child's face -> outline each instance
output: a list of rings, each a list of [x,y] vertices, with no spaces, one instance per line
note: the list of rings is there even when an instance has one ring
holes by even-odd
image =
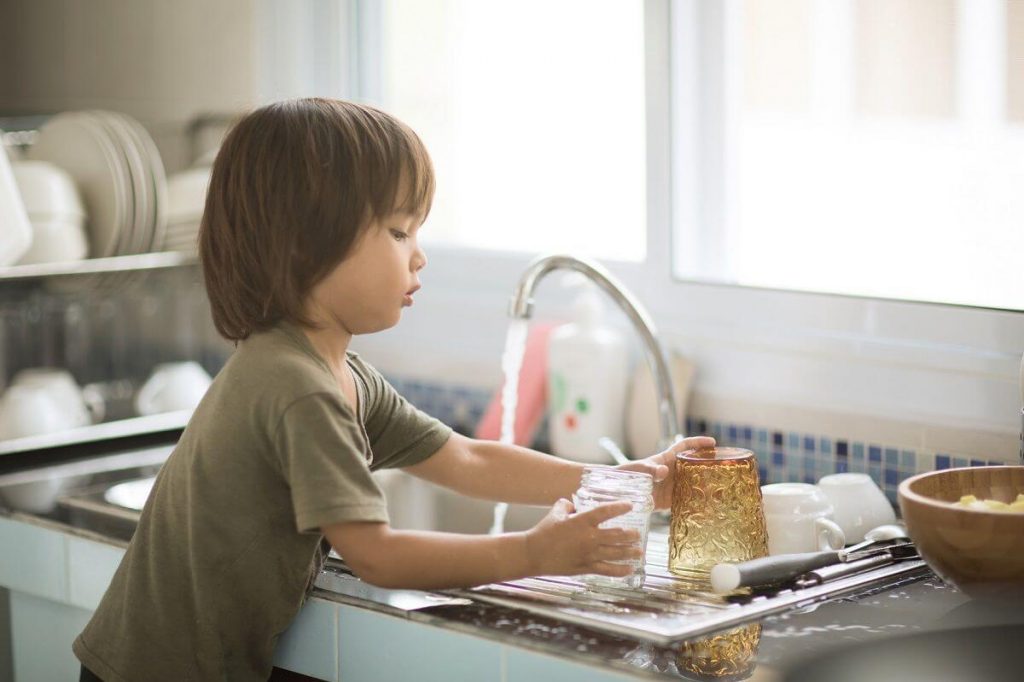
[[[346,258],[311,290],[310,297],[311,312],[318,320],[354,335],[376,332],[392,327],[398,323],[403,307],[413,305],[412,295],[420,288],[418,273],[427,264],[426,255],[418,244],[418,234],[421,221],[420,217],[404,214],[394,214],[373,222],[361,235]]]

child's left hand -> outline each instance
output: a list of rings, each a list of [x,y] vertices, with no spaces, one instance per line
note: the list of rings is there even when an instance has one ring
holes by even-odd
[[[654,479],[654,501],[656,509],[666,509],[670,507],[672,499],[673,479],[675,468],[675,455],[690,449],[713,447],[717,443],[713,437],[697,436],[683,439],[662,452],[640,460],[617,466],[616,469],[650,474]]]

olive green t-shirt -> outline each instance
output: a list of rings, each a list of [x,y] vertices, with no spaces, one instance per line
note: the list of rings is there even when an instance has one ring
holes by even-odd
[[[409,404],[369,365],[351,352],[347,359],[357,380],[358,416],[346,400],[328,367],[299,328],[287,323],[242,341],[212,384],[157,478],[127,551],[94,616],[72,646],[84,666],[108,682],[146,682],[198,680],[267,680],[277,639],[295,617],[323,560],[321,526],[340,522],[388,520],[383,494],[370,474],[371,470],[409,466],[430,457],[449,439],[452,430]]]

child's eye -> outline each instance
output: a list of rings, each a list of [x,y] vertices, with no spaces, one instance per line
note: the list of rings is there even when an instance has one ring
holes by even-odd
[[[392,236],[398,241],[403,241],[408,239],[408,235],[402,231],[395,229],[390,230]]]

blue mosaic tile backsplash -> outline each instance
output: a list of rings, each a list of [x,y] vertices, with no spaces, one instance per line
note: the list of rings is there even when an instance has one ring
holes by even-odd
[[[845,472],[867,473],[876,481],[893,504],[897,504],[897,489],[900,482],[917,473],[938,469],[999,464],[1004,462],[972,459],[941,452],[927,452],[882,444],[856,441],[841,437],[782,431],[758,425],[730,423],[693,416],[686,419],[685,427],[687,435],[711,435],[722,445],[748,448],[756,453],[762,483],[797,481],[814,483],[824,475]],[[402,379],[388,376],[388,380],[412,404],[444,422],[460,433],[471,435],[492,398],[491,390]],[[543,451],[548,449],[547,429],[542,427],[534,447]]]
[[[687,417],[686,428],[688,434],[713,436],[721,444],[747,448],[755,452],[759,463],[759,473],[763,483],[794,481],[813,483],[827,474],[847,472],[867,473],[876,481],[893,504],[897,504],[897,487],[903,480],[918,473],[943,468],[1004,464],[1000,461],[987,461],[931,452],[889,446],[821,435],[781,431],[767,428]]]

